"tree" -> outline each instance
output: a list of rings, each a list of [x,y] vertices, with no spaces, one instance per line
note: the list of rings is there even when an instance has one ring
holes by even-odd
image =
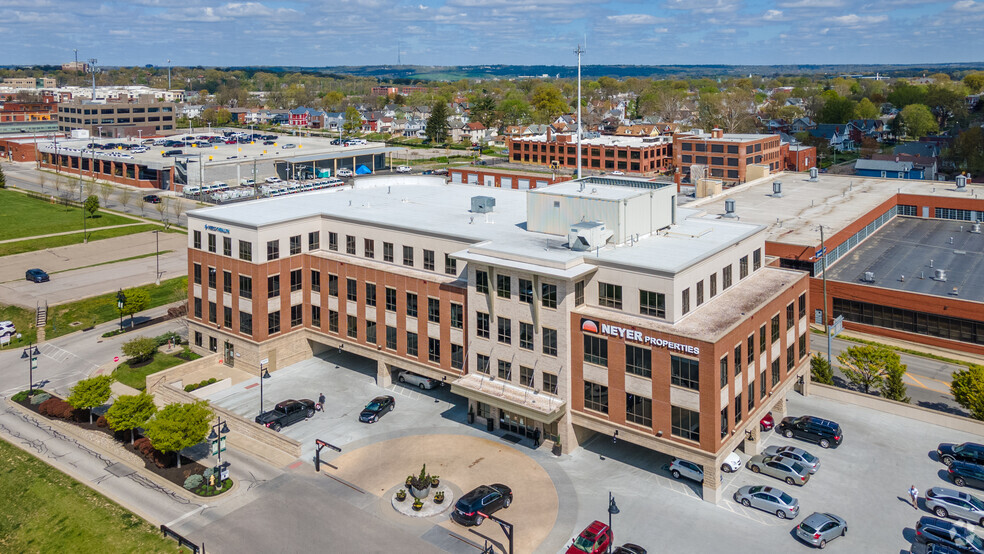
[[[111,385],[113,378],[108,375],[101,375],[95,377],[79,381],[72,389],[67,401],[74,409],[84,409],[89,410],[90,425],[92,422],[92,416],[91,409],[103,405],[111,396]]]
[[[935,117],[939,128],[944,129],[952,120],[961,118],[966,116],[965,95],[960,91],[954,90],[950,86],[930,85],[927,89],[927,93],[925,99],[925,103]]]
[[[538,122],[545,123],[549,123],[558,116],[570,111],[570,105],[565,101],[559,88],[552,84],[542,83],[534,89],[530,102],[535,112],[535,118]]]
[[[867,98],[862,98],[854,108],[854,119],[876,119],[881,115],[878,107]]]
[[[446,142],[448,135],[448,109],[445,102],[440,100],[434,104],[425,127],[425,134],[432,144],[436,144]]]
[[[866,136],[861,140],[860,149],[861,156],[865,158],[871,158],[871,156],[879,151],[880,146],[877,140],[872,137]]]
[[[124,208],[125,209],[130,203],[133,198],[132,191],[127,187],[122,187],[120,195],[120,201]]]
[[[5,175],[3,170],[1,166],[0,168],[0,189],[2,189],[6,188],[6,184]]]
[[[811,377],[813,382],[829,385],[834,385],[832,369],[826,358],[819,354],[814,354],[811,359]]]
[[[973,418],[984,421],[984,366],[978,365],[971,365],[965,370],[953,372],[950,388],[956,402],[968,410]]]
[[[896,371],[900,367],[904,374],[905,366],[900,364],[898,354],[884,347],[868,345],[851,346],[837,357],[841,365],[841,370],[852,384],[860,389],[866,394],[870,393],[872,388],[878,388],[882,386],[886,373],[891,370]]]
[[[96,195],[96,185],[95,181],[86,181],[83,185],[83,193],[86,198]]]
[[[905,403],[909,403],[911,399],[907,394],[907,386],[904,382],[903,378],[906,372],[906,366],[901,363],[897,353],[891,352],[893,359],[890,359],[885,371],[885,379],[880,389],[882,396],[887,399]]]
[[[169,206],[170,204],[171,211],[174,216],[176,224],[180,224],[179,221],[181,215],[186,211],[185,205],[180,200],[177,199],[170,201]]]
[[[951,151],[951,155],[958,169],[968,172],[975,176],[984,174],[984,130],[980,127],[975,127],[961,133],[954,142],[954,146]]]
[[[977,72],[966,75],[963,79],[963,83],[969,89],[972,94],[980,93],[984,88],[984,72]]]
[[[144,425],[157,411],[152,397],[145,392],[135,395],[125,395],[118,397],[105,414],[106,419],[113,431],[130,431],[132,445],[134,441],[135,429]]]
[[[836,124],[843,124],[848,122],[854,114],[855,110],[855,104],[850,98],[842,97],[832,90],[823,93],[824,104],[820,111],[819,118],[819,123]]]
[[[122,345],[122,351],[124,355],[128,356],[133,363],[139,363],[151,359],[157,351],[158,346],[156,341],[153,338],[141,336],[130,340]]]
[[[180,450],[196,445],[205,440],[213,414],[206,401],[199,401],[192,403],[180,403],[170,404],[166,406],[145,423],[144,427],[146,436],[156,449],[166,453],[177,452],[177,465],[180,469]]]
[[[488,128],[493,128],[497,126],[498,116],[497,118],[496,102],[494,97],[485,93],[477,99],[471,106],[471,117],[480,122]]]
[[[98,197],[94,195],[89,195],[86,199],[84,203],[84,210],[88,213],[90,218],[94,216],[94,215],[98,210],[100,206]]]
[[[344,113],[344,121],[343,128],[346,133],[353,133],[361,129],[363,122],[362,114],[353,106],[349,106]]]
[[[111,196],[113,189],[111,185],[103,183],[99,185],[99,195],[102,200],[102,205],[108,208],[109,204],[109,200]]]
[[[169,228],[169,223],[166,216],[168,205],[168,201],[162,199],[161,202],[154,204],[154,208],[158,213],[161,221],[164,225],[165,229]]]
[[[130,316],[131,329],[133,324],[133,317],[135,313],[145,310],[150,304],[151,300],[150,293],[146,290],[142,288],[134,288],[123,291],[126,301],[123,309],[123,313]]]
[[[888,94],[887,101],[900,110],[909,105],[923,103],[926,92],[924,88],[920,86],[910,84],[905,81],[898,81],[895,85],[891,93]]]
[[[939,129],[937,121],[933,114],[928,107],[922,104],[910,104],[903,109],[900,114],[904,123],[903,128],[905,135],[915,138],[922,137],[930,133],[937,132]]]

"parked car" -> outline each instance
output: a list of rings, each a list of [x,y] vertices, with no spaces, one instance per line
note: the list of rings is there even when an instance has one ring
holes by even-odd
[[[601,554],[606,553],[608,549],[613,542],[613,533],[611,528],[606,524],[600,521],[594,521],[581,532],[578,537],[574,538],[572,544],[568,549],[566,554]]]
[[[952,517],[965,520],[984,527],[984,501],[968,493],[942,487],[931,487],[926,494],[926,507],[940,518]]]
[[[613,171],[609,174],[613,175],[618,176],[623,176],[626,174],[622,171]]]
[[[961,551],[956,549],[956,548],[941,544],[927,544],[924,549],[919,552],[919,554],[962,554]],[[912,554],[916,554],[916,546],[914,545],[910,552]]]
[[[16,334],[16,329],[14,323],[9,320],[5,321],[0,321],[0,337],[12,335]]]
[[[960,444],[944,443],[939,444],[936,451],[940,461],[949,467],[955,460],[958,461],[984,465],[984,445],[968,442]]]
[[[346,168],[342,168],[337,170],[336,176],[339,177],[352,177],[353,173],[351,169]]]
[[[744,486],[734,493],[734,500],[746,507],[752,507],[774,514],[781,519],[793,519],[799,514],[799,501],[778,488],[763,486]]]
[[[980,489],[984,489],[984,466],[963,462],[953,461],[948,469],[948,477],[958,486],[968,486]]]
[[[695,463],[679,459],[673,459],[670,465],[670,473],[674,478],[679,479],[683,477],[699,482],[703,482],[704,475],[702,467]],[[741,462],[740,458],[736,453],[732,452],[725,460],[721,468],[723,472],[730,473],[736,471],[741,468]]]
[[[772,430],[774,428],[775,422],[771,412],[768,412],[760,421],[760,430],[763,432]]]
[[[798,417],[786,417],[779,423],[778,431],[788,438],[794,437],[817,443],[823,448],[836,447],[842,442],[843,434],[840,426],[835,422],[812,416],[802,416]]]
[[[786,458],[799,463],[807,468],[811,474],[816,473],[820,466],[820,460],[819,458],[800,448],[789,446],[770,446],[761,453],[766,456],[779,457]]]
[[[796,528],[796,533],[797,537],[811,545],[824,549],[827,543],[835,538],[846,535],[848,529],[847,522],[842,518],[830,513],[823,513],[815,512],[802,521]]]
[[[401,173],[411,173],[413,169],[409,166],[403,165],[396,167],[396,172]]]
[[[395,399],[391,396],[379,396],[370,401],[361,412],[359,418],[359,422],[369,423],[373,423],[379,420],[382,416],[395,408]]]
[[[269,177],[265,179],[265,183],[271,184],[280,183],[281,179],[278,177]]]
[[[311,400],[307,399],[295,400],[291,399],[280,402],[276,405],[274,409],[260,414],[255,418],[255,422],[265,426],[275,431],[279,431],[284,427],[313,416],[315,412],[315,403]]]
[[[647,554],[646,549],[638,545],[631,543],[627,543],[617,547],[613,550],[613,554]]]
[[[440,386],[442,382],[430,378],[412,373],[408,371],[401,371],[398,376],[398,380],[402,383],[408,383],[412,385],[417,386],[422,389],[432,389]]]
[[[810,477],[810,473],[808,469],[797,462],[781,457],[772,457],[761,455],[752,456],[747,465],[752,472],[765,474],[785,481],[788,485],[796,485],[801,486],[806,484]]]
[[[162,153],[162,157],[169,157],[183,154],[183,151],[179,149],[172,149],[174,150],[169,150],[165,151]]]
[[[282,149],[290,149],[295,148],[298,146],[295,144],[288,143],[281,146]]]
[[[271,140],[266,140],[261,144],[266,145],[274,145],[276,144],[275,141]]]
[[[984,554],[984,541],[974,532],[962,526],[949,521],[940,519],[930,516],[922,516],[915,526],[915,541],[922,544],[940,544],[956,548],[959,552],[978,554]]]
[[[152,194],[150,195],[145,195],[142,200],[148,203],[155,204],[161,203],[161,198],[157,195]]]
[[[33,268],[26,271],[26,280],[32,281],[36,283],[46,282],[50,280],[49,275],[44,271],[38,268]]]
[[[493,484],[491,485],[482,485],[474,489],[463,496],[456,502],[455,507],[451,514],[451,518],[457,523],[468,526],[475,525],[481,525],[486,516],[490,515],[501,509],[508,508],[514,498],[510,487],[502,484]]]

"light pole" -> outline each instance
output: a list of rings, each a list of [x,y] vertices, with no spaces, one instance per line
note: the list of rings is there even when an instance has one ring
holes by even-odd
[[[119,289],[117,296],[117,304],[120,315],[120,332],[124,331],[123,330],[123,320],[122,318],[123,314],[123,310],[126,304],[126,299],[122,289]]]
[[[827,357],[828,367],[831,363],[831,339],[828,310],[826,271],[826,253],[824,237],[824,230],[822,225],[820,226],[821,242],[821,248],[820,250],[822,261],[823,305],[823,316],[825,331],[827,342]]]
[[[609,531],[613,530],[612,529],[612,516],[620,513],[620,511],[611,492],[609,492],[609,504],[608,508],[609,518]],[[611,554],[611,547],[612,549],[611,541],[609,541],[608,549],[608,553]]]
[[[264,405],[263,398],[263,383],[264,379],[270,378],[270,376],[265,363],[261,363],[259,371],[260,377],[260,414],[262,414],[264,410],[263,405]]]
[[[24,349],[21,358],[24,359],[29,359],[29,378],[30,382],[28,390],[30,395],[33,395],[33,370],[37,368],[37,360],[40,353],[37,347],[31,343],[30,343],[28,348]]]
[[[170,92],[171,86],[171,60],[169,59],[167,60],[168,66],[168,89]]]
[[[155,251],[156,263],[155,284],[159,286],[160,284],[160,279],[161,275],[159,267],[159,236],[160,230],[151,231],[155,234]]]
[[[96,99],[95,84],[95,80],[96,68],[97,59],[92,58],[88,60],[90,65],[90,71],[92,75],[92,97],[91,99],[94,103]]]
[[[84,244],[87,244],[87,236],[85,208],[85,204],[83,198],[83,185],[80,178],[79,184],[80,196],[80,205],[83,217],[83,238]]]
[[[579,180],[582,176],[582,164],[581,141],[582,137],[581,116],[581,56],[584,52],[579,44],[574,52],[577,56],[578,64],[578,73],[577,77],[578,85],[577,112],[577,120],[576,124],[577,136],[577,153],[576,157],[577,169],[576,175]]]
[[[224,479],[222,474],[223,466],[221,459],[221,452],[226,449],[225,445],[226,441],[222,434],[228,434],[230,431],[225,421],[219,417],[216,424],[211,427],[211,431],[207,438],[211,446],[211,454],[217,456],[217,462],[215,470],[219,473],[218,480],[220,488]],[[180,460],[180,451],[178,454]]]

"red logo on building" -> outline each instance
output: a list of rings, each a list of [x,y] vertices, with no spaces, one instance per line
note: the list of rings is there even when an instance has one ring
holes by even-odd
[[[599,333],[599,329],[598,324],[594,321],[586,319],[582,319],[581,327],[583,332],[595,333]]]

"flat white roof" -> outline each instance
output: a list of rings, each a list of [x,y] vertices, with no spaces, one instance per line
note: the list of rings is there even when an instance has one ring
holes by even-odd
[[[657,145],[668,144],[672,142],[672,138],[668,136],[644,137],[612,135],[601,135],[603,136],[591,138],[582,137],[582,146],[609,146],[642,147]],[[546,134],[517,137],[513,138],[517,141],[548,142]],[[566,143],[557,143],[572,146],[576,146],[576,138],[570,134],[563,133],[553,135],[549,142],[556,142],[556,136],[566,136],[571,137],[570,141]]]

